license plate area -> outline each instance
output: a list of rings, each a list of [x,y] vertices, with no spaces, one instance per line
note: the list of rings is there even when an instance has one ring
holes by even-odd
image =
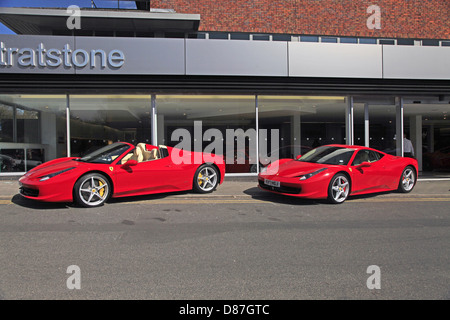
[[[280,187],[280,183],[279,181],[275,181],[267,179],[264,180],[264,184],[266,184],[266,185],[279,188]]]

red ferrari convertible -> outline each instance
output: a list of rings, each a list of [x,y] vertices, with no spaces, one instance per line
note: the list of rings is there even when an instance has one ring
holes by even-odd
[[[152,146],[141,143],[136,146],[128,143],[118,142],[101,148],[81,158],[72,157],[56,159],[42,164],[29,171],[19,179],[20,189],[20,194],[27,198],[50,202],[75,202],[84,207],[93,207],[101,205],[111,197],[118,197],[191,190],[201,193],[208,193],[214,191],[217,186],[223,182],[225,171],[224,161],[214,161],[214,155],[195,152],[188,152],[166,146]]]
[[[356,195],[395,190],[405,193],[412,191],[417,180],[418,172],[418,164],[416,159],[394,156],[369,148],[360,146],[329,145],[316,148],[296,159],[280,159],[267,167],[258,175],[259,188],[273,192],[291,196],[313,199],[327,199],[332,203],[343,203],[349,195]]]

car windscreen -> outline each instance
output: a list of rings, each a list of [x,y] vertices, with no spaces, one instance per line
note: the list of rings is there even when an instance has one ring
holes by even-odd
[[[121,143],[114,143],[110,145],[105,146],[86,155],[78,160],[84,162],[93,163],[97,163],[110,164],[121,155],[130,148],[129,145]]]
[[[328,146],[323,146],[312,150],[307,153],[297,161],[305,162],[322,164],[339,165],[347,165],[351,158],[355,150],[347,148]]]

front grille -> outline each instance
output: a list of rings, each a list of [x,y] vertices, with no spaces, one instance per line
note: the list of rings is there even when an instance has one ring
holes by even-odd
[[[39,195],[39,190],[26,187],[22,186],[21,188],[20,186],[20,193],[26,196],[34,197],[38,197]]]
[[[275,187],[266,185],[263,180],[259,180],[259,185],[263,188],[267,190],[283,193],[290,194],[298,194],[301,192],[301,188],[299,187],[292,187],[281,184],[280,187]]]

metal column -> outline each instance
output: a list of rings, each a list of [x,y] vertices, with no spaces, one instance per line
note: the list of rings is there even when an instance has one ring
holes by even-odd
[[[346,122],[345,120],[346,128],[346,144],[349,145],[353,145],[354,143],[354,119],[353,102],[353,98],[354,97],[350,96],[346,98],[347,102],[346,109]]]

